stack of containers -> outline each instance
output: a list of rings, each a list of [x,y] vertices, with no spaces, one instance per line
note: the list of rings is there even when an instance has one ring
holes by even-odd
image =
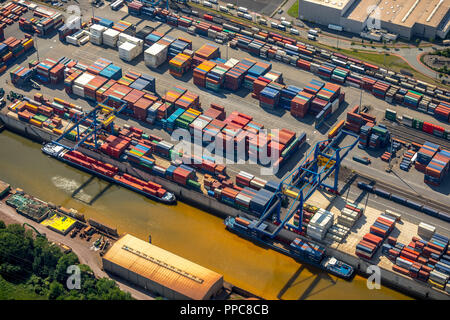
[[[292,101],[297,95],[299,93],[303,90],[302,89],[295,86],[289,85],[288,86],[282,89],[281,91],[280,102],[280,106],[287,110],[290,110]]]
[[[340,83],[344,83],[349,73],[349,70],[339,66],[338,67],[334,69],[332,75],[331,74],[331,79]]]
[[[384,239],[386,239],[395,226],[395,219],[390,216],[385,214],[381,214],[370,228],[370,233],[365,235],[356,247],[356,255],[370,260],[380,246]]]
[[[372,90],[372,94],[377,97],[381,99],[385,99],[386,94],[390,87],[390,84],[387,83],[382,81],[377,81],[375,85],[373,86]]]
[[[218,64],[206,74],[205,87],[208,89],[218,92],[220,89],[224,81],[226,72],[231,68],[223,64]]]
[[[439,150],[440,148],[439,146],[433,143],[426,141],[417,153],[417,158],[415,164],[415,168],[424,173],[427,166],[430,162],[431,160]]]
[[[303,90],[298,93],[291,101],[290,110],[291,115],[292,115],[297,118],[303,118],[309,110],[311,100],[313,99],[314,95]]]
[[[361,125],[360,134],[359,145],[358,145],[359,147],[364,149],[365,148],[369,145],[369,138],[371,134],[372,126],[368,125],[363,125],[362,127]]]
[[[259,96],[261,91],[272,81],[263,77],[258,77],[257,79],[253,81],[253,88],[252,97],[258,99],[259,101],[260,96]]]
[[[446,103],[441,101],[439,105],[435,108],[434,113],[434,114],[436,118],[445,122],[450,122],[450,104]]]
[[[105,30],[102,35],[102,40],[103,44],[107,46],[112,48],[116,48],[119,37],[120,32],[114,29],[109,28]]]
[[[204,141],[205,143],[213,141],[215,138],[222,130],[226,125],[222,120],[213,118],[213,120],[207,125],[203,131],[204,135]],[[204,114],[207,115],[207,113]]]
[[[240,209],[245,211],[249,211],[250,209],[250,203],[252,199],[255,195],[256,194],[255,190],[252,189],[248,187],[244,187],[239,193],[236,197],[235,200],[236,207]]]
[[[240,171],[238,175],[236,175],[236,184],[239,186],[245,187],[249,187],[251,181],[254,177],[255,176],[251,174],[244,171]]]
[[[244,77],[248,71],[256,62],[256,61],[249,59],[245,59],[241,61],[228,71],[225,75],[224,87],[230,90],[238,90],[241,86]]]
[[[98,24],[94,24],[89,28],[90,36],[89,34],[90,42],[97,45],[102,45],[103,38],[103,34],[107,29],[106,27]]]
[[[235,200],[239,193],[240,192],[230,187],[226,187],[222,189],[220,193],[220,200],[225,203],[230,205],[233,206],[235,205]]]
[[[163,36],[164,35],[156,31],[153,31],[152,33],[145,37],[145,43],[150,46],[159,41]]]
[[[122,76],[122,69],[118,66],[111,64],[110,64],[101,71],[100,71],[99,75],[108,79],[119,80]]]
[[[404,99],[403,101],[404,105],[414,108],[417,108],[419,102],[423,95],[423,94],[412,90],[408,90],[408,91],[404,97]]]
[[[36,77],[41,81],[45,83],[51,82],[50,81],[50,71],[57,63],[57,61],[48,58],[44,61],[39,63],[36,68],[36,73],[37,71]]]
[[[205,60],[194,69],[193,74],[193,80],[194,84],[201,87],[205,87],[206,85],[206,77],[209,71],[210,72],[216,65],[216,63],[209,61]]]
[[[146,65],[153,68],[156,68],[166,61],[167,57],[168,50],[168,46],[158,43],[156,43],[144,51],[144,60]]]
[[[122,33],[124,32],[131,27],[132,24],[126,21],[120,20],[114,24],[112,28]]]
[[[437,153],[431,160],[427,166],[425,172],[424,181],[429,184],[436,186],[439,186],[444,179],[448,174],[450,158],[450,152],[446,150],[442,150]]]
[[[199,95],[196,94],[188,91],[175,101],[175,105],[177,108],[181,108],[185,110],[190,109],[188,108],[198,109],[200,108]]]
[[[179,86],[175,86],[170,90],[166,92],[166,93],[162,98],[163,101],[170,104],[170,105],[174,105],[174,104],[182,95],[186,93],[187,89],[183,87]]]
[[[356,245],[356,249],[355,254],[360,257],[370,260],[372,258],[376,251],[380,246],[383,241],[383,238],[379,236],[372,233],[367,233],[360,242]]]
[[[256,214],[258,216],[262,214],[271,202],[274,197],[274,193],[265,189],[261,189],[257,191],[256,192],[253,198],[251,199],[250,204],[250,210]]]
[[[186,50],[188,50],[192,49],[192,43],[190,40],[182,39],[176,39],[175,41],[170,44],[168,51],[168,57],[171,58],[175,57],[178,54],[182,53]]]
[[[333,224],[334,215],[330,212],[324,209],[320,208],[315,214],[310,221],[307,227],[307,235],[316,240],[323,240],[328,230]]]
[[[102,87],[108,80],[109,79],[99,76],[95,76],[94,78],[87,83],[84,87],[84,97],[92,100],[96,101],[96,91]]]
[[[334,69],[335,69],[336,66],[333,65],[328,63],[325,63],[321,65],[318,70],[318,75],[322,78],[324,78],[328,80],[330,79]]]
[[[134,103],[133,108],[133,116],[137,119],[142,121],[146,119],[148,111],[148,110],[151,106],[153,104],[153,100],[148,99],[144,96],[139,99]]]
[[[33,72],[31,69],[19,66],[18,66],[11,70],[10,75],[12,83],[18,86],[21,86],[27,82],[32,76]]]
[[[195,173],[194,169],[188,166],[184,165],[181,165],[178,167],[173,171],[172,178],[174,181],[180,184],[185,185],[187,184],[188,180],[193,180]]]
[[[190,125],[201,113],[200,111],[189,108],[179,117],[175,120],[175,122],[176,126],[184,129],[188,130]]]
[[[189,129],[191,134],[194,135],[195,132],[199,133],[197,134],[202,134],[207,125],[213,120],[211,117],[206,116],[202,114],[203,115],[198,116],[190,125],[189,123]]]
[[[155,148],[155,152],[160,155],[165,157],[166,158],[170,158],[170,154],[172,149],[173,149],[173,144],[160,140],[162,141],[158,141]]]
[[[276,88],[272,87],[271,88],[272,83],[269,83],[259,94],[260,107],[273,109],[278,106],[281,94],[280,90]]]
[[[166,124],[166,128],[169,133],[171,133],[175,128],[175,122],[185,111],[185,110],[181,108],[177,108],[168,118]]]
[[[105,153],[115,158],[119,158],[123,152],[127,149],[130,144],[131,139],[127,137],[117,137],[113,135],[109,135],[103,144],[101,145],[100,150]]]
[[[209,44],[205,44],[197,50],[196,50],[194,54],[195,56],[205,60],[210,60],[219,57],[220,55],[219,47],[215,45],[211,44],[207,43]]]
[[[75,79],[73,83],[72,89],[73,93],[79,96],[84,98],[85,97],[85,93],[84,88],[89,82],[95,78],[95,75],[91,74],[87,72],[84,72],[84,73]]]
[[[141,13],[143,6],[143,5],[141,2],[137,1],[133,1],[129,3],[128,4],[128,13],[132,15],[139,16]]]
[[[170,74],[177,77],[181,77],[190,69],[191,65],[192,58],[189,56],[185,54],[181,53],[179,53],[169,61],[169,70]]]

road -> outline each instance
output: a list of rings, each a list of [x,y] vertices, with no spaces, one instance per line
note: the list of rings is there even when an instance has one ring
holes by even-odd
[[[58,242],[69,246],[78,257],[81,264],[86,264],[91,268],[97,278],[104,278],[102,277],[112,278],[101,269],[101,260],[98,253],[89,248],[90,244],[84,241],[82,243],[79,238],[71,238],[68,236],[61,235],[19,214],[12,208],[5,204],[4,202],[0,201],[0,221],[2,216],[6,216],[8,219],[13,220],[20,224],[27,223],[33,226],[41,233],[45,233],[49,241]],[[123,283],[119,282],[114,278],[121,290],[129,292],[135,299],[142,300],[154,300],[151,296],[142,292]]]

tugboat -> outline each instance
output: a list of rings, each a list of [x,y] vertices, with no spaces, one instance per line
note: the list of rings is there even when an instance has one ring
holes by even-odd
[[[275,245],[274,240],[267,237],[260,237],[249,228],[252,224],[256,224],[256,220],[251,221],[243,217],[236,217],[228,216],[224,221],[225,226],[230,231],[253,242],[267,246],[279,252],[289,256],[302,263],[306,263],[324,271],[346,280],[350,280],[353,276],[355,272],[353,267],[333,257],[325,255],[325,248],[311,241],[305,240],[298,238],[291,242],[287,249],[285,246]],[[261,224],[263,227],[268,225]]]
[[[129,180],[131,176],[124,174],[117,173],[109,176],[109,175],[104,174],[98,170],[94,170],[83,165],[84,161],[73,162],[69,157],[65,156],[68,151],[67,149],[59,145],[52,143],[47,143],[41,148],[42,152],[48,155],[66,163],[76,168],[99,177],[109,182],[116,183],[122,186],[139,193],[153,200],[161,202],[165,204],[176,204],[177,200],[174,194],[161,188],[162,193],[150,193],[149,188],[137,188],[135,183]],[[90,160],[94,162],[94,159]]]

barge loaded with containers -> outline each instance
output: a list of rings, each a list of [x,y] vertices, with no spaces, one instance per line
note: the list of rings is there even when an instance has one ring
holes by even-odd
[[[161,202],[165,204],[176,204],[176,198],[174,194],[166,190],[159,184],[149,181],[147,182],[136,178],[130,175],[120,173],[117,167],[86,156],[80,152],[76,151],[70,151],[60,146],[53,143],[47,143],[41,149],[44,153],[68,164],[76,168],[99,177],[109,182],[116,183],[124,187],[141,194],[153,200]]]
[[[339,277],[348,280],[352,278],[355,272],[353,267],[333,257],[325,255],[325,248],[311,241],[298,238],[294,239],[287,248],[282,245],[276,245],[272,238],[264,237],[259,237],[254,233],[252,233],[249,227],[253,222],[241,216],[237,217],[228,216],[224,222],[227,229],[249,240],[269,247],[279,252],[289,256],[302,263],[306,263]],[[261,227],[267,228],[267,224],[262,224]]]

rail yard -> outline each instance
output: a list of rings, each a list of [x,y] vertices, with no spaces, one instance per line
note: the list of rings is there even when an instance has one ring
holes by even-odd
[[[100,234],[93,245],[100,254],[95,263],[111,277],[154,296],[170,299],[240,299],[249,297],[267,299],[313,298],[319,282],[332,283],[329,294],[317,298],[339,299],[339,289],[355,287],[355,294],[368,299],[409,298],[448,300],[450,292],[450,173],[450,88],[439,87],[369,63],[311,45],[268,28],[255,29],[208,12],[199,12],[184,4],[175,9],[156,8],[140,1],[107,3],[89,13],[90,4],[81,4],[83,16],[64,17],[59,9],[25,1],[13,1],[2,5],[5,18],[0,53],[2,58],[0,82],[4,92],[0,111],[2,147],[1,161],[7,163],[1,171],[3,206],[14,208],[18,214],[64,236]],[[306,268],[319,279],[299,292],[285,284],[287,265]],[[382,293],[374,293],[358,284],[370,274],[370,265],[381,269]],[[274,262],[248,277],[257,266],[243,260],[243,256],[255,257],[257,249],[259,258]],[[20,169],[45,184],[45,193],[19,173]],[[36,159],[36,164],[20,159],[19,151]],[[125,218],[113,206],[131,208]],[[41,144],[26,145],[18,136]],[[201,252],[189,252],[188,246],[197,245]],[[219,259],[212,251],[221,250],[225,256]],[[71,210],[50,203],[70,204]],[[266,288],[274,286],[278,293]]]

